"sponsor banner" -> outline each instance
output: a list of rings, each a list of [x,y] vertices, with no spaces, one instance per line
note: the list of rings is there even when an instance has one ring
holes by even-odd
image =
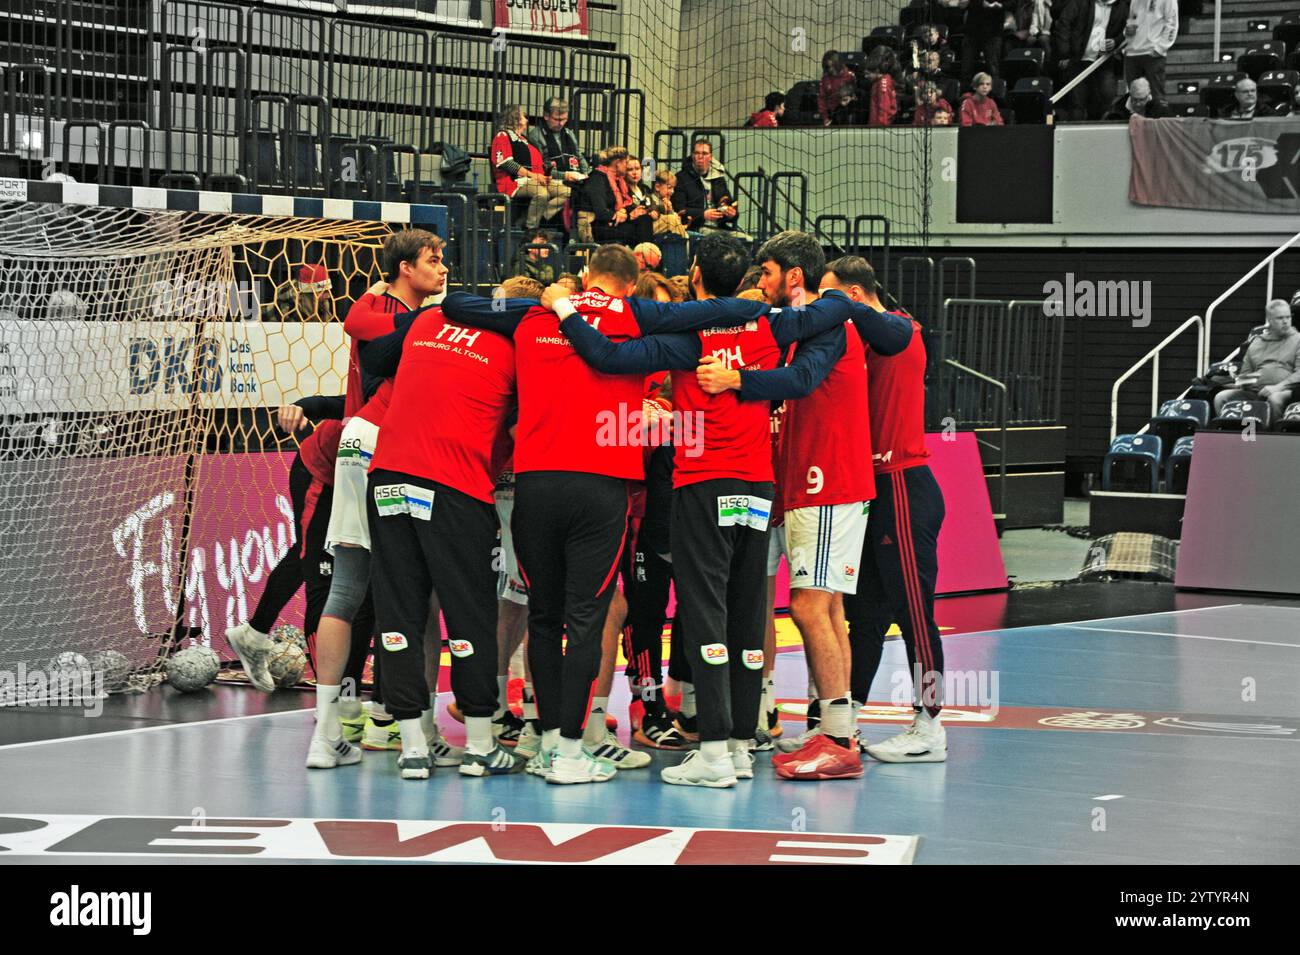
[[[144,857],[245,858],[272,860],[364,860],[416,862],[661,865],[760,865],[787,864],[880,865],[912,864],[919,836],[668,827],[407,820],[337,820],[302,818],[218,818],[11,814],[0,817],[0,849],[10,858],[39,856],[48,861],[78,855],[124,859]]]
[[[494,35],[517,33],[538,36],[563,36],[569,38],[585,38],[589,35],[588,0],[495,0]]]
[[[266,0],[268,5],[288,7],[300,12],[309,11],[332,15],[353,17],[376,16],[416,20],[429,23],[480,27],[484,25],[480,9],[480,0]]]
[[[1188,119],[1149,120],[1134,116],[1130,122],[1132,158],[1129,200],[1140,205],[1251,213],[1300,213],[1300,118],[1269,118],[1247,121]]]
[[[184,410],[197,401],[203,407],[274,407],[311,394],[341,394],[345,388],[349,350],[342,324],[172,321],[117,323],[108,322],[0,320],[0,414]]]
[[[1012,706],[999,705],[995,711],[976,708],[945,706],[943,710],[944,727],[975,726],[996,729],[1064,730],[1069,731],[1289,740],[1300,741],[1300,720],[1292,717],[1236,717],[1217,714],[1166,713],[1137,711],[1107,711],[1076,708]],[[858,710],[859,724],[884,723],[910,724],[914,715],[912,707],[869,702]],[[777,705],[783,719],[802,722],[807,712],[807,700],[780,700]]]

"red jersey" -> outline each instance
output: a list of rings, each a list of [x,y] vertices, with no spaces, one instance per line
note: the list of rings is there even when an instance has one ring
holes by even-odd
[[[304,465],[315,478],[327,486],[332,486],[339,442],[342,431],[342,423],[335,419],[328,419],[321,422],[300,444],[299,453]]]
[[[913,334],[907,347],[898,355],[882,356],[866,348],[868,372],[871,444],[875,474],[890,473],[925,464],[930,455],[925,443],[924,419],[925,407],[924,379],[926,367],[926,356],[920,326],[912,320]],[[910,317],[903,313],[893,312],[905,318]]]
[[[867,370],[864,348],[858,334],[847,334],[845,351],[824,381],[809,396],[787,402],[779,458],[778,482],[786,512],[801,507],[860,502],[875,498],[875,486],[872,465]]]
[[[781,486],[779,481],[780,469],[779,458],[781,433],[785,415],[786,403],[782,402],[776,410],[771,411],[769,418],[771,457],[774,477],[777,478],[776,492],[771,511],[770,526],[774,527],[782,525],[784,521],[784,507],[782,499]]]
[[[642,481],[644,473],[640,428],[644,375],[606,375],[594,370],[574,351],[555,314],[536,305],[525,314],[514,333],[518,370],[519,413],[514,460],[516,474],[537,471],[581,472]],[[615,342],[641,337],[641,329],[624,300],[593,289],[571,296],[570,301],[582,319]]]
[[[398,373],[394,380],[393,399],[381,431],[370,467],[406,473],[444,484],[478,500],[491,503],[496,475],[492,470],[492,451],[514,399],[515,381],[514,346],[509,339],[494,332],[455,325],[447,322],[440,308],[432,308],[418,316],[407,334]]]
[[[738,391],[728,390],[712,396],[701,389],[694,369],[673,371],[674,409],[680,412],[675,452],[674,488],[721,478],[734,478],[755,482],[773,481],[770,406],[766,401],[741,401]],[[704,329],[699,334],[702,356],[717,356],[729,370],[770,370],[776,368],[781,354],[766,317],[737,327]]]
[[[410,310],[401,300],[387,293],[379,297],[367,292],[356,301],[349,311],[344,323],[344,330],[351,339],[347,385],[345,395],[344,420],[357,414],[376,425],[382,424],[384,413],[391,398],[391,382],[386,380],[368,401],[365,396],[359,357],[358,342],[370,341],[395,331],[394,317],[398,312]]]

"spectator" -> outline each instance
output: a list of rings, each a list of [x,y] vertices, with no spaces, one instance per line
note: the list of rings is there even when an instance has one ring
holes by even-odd
[[[662,253],[658,246],[651,242],[644,242],[637,245],[633,250],[633,255],[637,261],[640,272],[652,272],[658,268],[662,259]]]
[[[1007,10],[1003,0],[970,0],[965,17],[964,36],[962,47],[962,81],[969,82],[977,70],[976,59],[978,52],[983,52],[987,71],[994,76],[998,74],[1000,65],[1003,29]]]
[[[331,285],[327,270],[323,265],[301,265],[297,270],[295,280],[277,297],[276,306],[280,321],[331,322],[337,319],[331,291]]]
[[[544,171],[553,178],[557,178],[571,186],[586,179],[592,168],[580,150],[575,136],[566,126],[569,116],[569,107],[566,101],[558,97],[551,97],[545,104],[542,125],[529,128],[526,140],[542,154]]]
[[[831,112],[831,126],[847,126],[862,125],[867,119],[866,110],[861,107],[857,95],[857,88],[856,84],[841,86],[836,95],[838,99],[838,104]]]
[[[520,276],[541,282],[543,286],[552,284],[559,269],[551,260],[551,250],[546,248],[528,248],[531,244],[550,243],[550,237],[544,229],[535,229],[527,232],[522,245],[516,252],[510,268],[510,276]]]
[[[927,23],[919,25],[915,31],[914,42],[920,50],[939,51],[945,47],[946,43],[937,25]]]
[[[1263,334],[1249,341],[1234,387],[1219,392],[1214,398],[1215,414],[1221,413],[1224,404],[1233,400],[1267,400],[1271,408],[1271,420],[1276,421],[1280,419],[1295,387],[1300,384],[1300,376],[1297,372],[1297,362],[1300,357],[1300,333],[1292,325],[1291,305],[1284,299],[1273,299],[1266,308],[1267,326]]]
[[[757,265],[751,265],[743,277],[737,289],[738,294],[751,290],[757,290],[763,273],[761,267]],[[763,299],[760,292],[760,300]]]
[[[1154,98],[1149,81],[1142,76],[1130,81],[1128,93],[1120,96],[1112,105],[1109,111],[1105,114],[1104,119],[1111,120],[1127,121],[1131,116],[1136,115],[1151,119],[1162,118],[1169,116],[1169,110],[1164,103]]]
[[[992,78],[988,73],[980,72],[973,77],[972,91],[964,94],[960,108],[960,126],[1003,125],[1003,119],[997,105],[989,96],[992,88]]]
[[[685,275],[677,275],[669,278],[668,282],[672,286],[676,296],[674,301],[686,301],[691,300],[693,296],[691,290],[689,278]]]
[[[655,198],[651,208],[658,214],[652,217],[654,236],[658,237],[665,234],[671,234],[687,239],[687,230],[673,204],[673,195],[677,178],[671,170],[659,169],[655,174],[654,190]]]
[[[848,69],[845,57],[840,52],[828,51],[822,58],[823,75],[820,82],[818,101],[818,111],[824,127],[832,125],[832,117],[835,110],[842,107],[843,103],[841,92],[845,87],[853,88],[856,84],[856,77],[852,71]]]
[[[592,226],[594,241],[599,242],[618,242],[630,247],[649,240],[653,233],[648,207],[635,203],[627,176],[628,150],[617,145],[603,151],[600,156],[600,163],[590,179],[587,191],[587,199],[594,217]]]
[[[1277,116],[1281,116],[1300,115],[1300,84],[1297,84],[1292,92],[1292,96],[1290,100],[1277,104],[1273,109],[1272,115]]]
[[[779,120],[784,113],[785,95],[779,92],[770,92],[765,98],[763,109],[752,114],[748,125],[754,128],[778,128]]]
[[[1149,81],[1153,98],[1163,103],[1165,96],[1165,70],[1167,53],[1177,38],[1179,26],[1178,0],[1133,0],[1124,33],[1128,40],[1125,52],[1123,69],[1125,81],[1131,85],[1134,79],[1142,77]]]
[[[878,47],[869,54],[864,64],[864,74],[870,86],[870,98],[868,120],[869,126],[888,126],[892,124],[898,111],[897,88],[896,80],[899,68],[895,52],[884,46]]]
[[[1096,61],[1112,52],[1122,37],[1130,0],[1064,0],[1052,24],[1052,42],[1063,85],[1082,73]],[[1116,70],[1110,63],[1096,69],[1067,96],[1063,118],[1075,120],[1100,120],[1116,96]]]
[[[628,155],[626,167],[626,177],[634,204],[646,207],[647,211],[651,211],[654,204],[654,193],[652,188],[643,181],[642,165],[638,157]]]
[[[643,270],[638,279],[634,293],[635,297],[649,299],[663,303],[668,303],[680,301],[675,290],[667,277],[658,272]]]
[[[737,211],[724,174],[714,167],[711,143],[704,139],[699,139],[693,145],[691,162],[686,165],[679,176],[672,197],[672,203],[688,230],[700,231],[716,229],[734,229]]]
[[[1257,85],[1253,79],[1244,78],[1236,84],[1234,92],[1235,98],[1235,106],[1227,108],[1223,118],[1237,120],[1252,120],[1264,114],[1257,111],[1258,103]]]
[[[951,105],[941,97],[939,88],[934,83],[924,82],[919,85],[917,94],[918,102],[913,117],[913,126],[922,126],[950,125],[953,113]],[[947,114],[947,122],[936,121],[940,113]]]
[[[1036,48],[1046,51],[1046,59],[1050,62],[1052,11],[1053,3],[1049,0],[1021,0],[1017,16],[1017,35],[1028,48]]]
[[[499,127],[491,145],[491,161],[497,191],[516,200],[528,199],[526,226],[530,229],[536,229],[542,220],[551,218],[560,212],[569,195],[569,189],[561,182],[552,181],[544,172],[541,153],[525,139],[528,121],[522,106],[515,104],[506,107],[500,116]]]

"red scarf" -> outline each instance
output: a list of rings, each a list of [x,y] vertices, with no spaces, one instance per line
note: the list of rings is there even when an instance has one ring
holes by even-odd
[[[627,208],[632,205],[632,200],[626,177],[615,174],[611,167],[601,167],[609,181],[615,201],[615,211]]]

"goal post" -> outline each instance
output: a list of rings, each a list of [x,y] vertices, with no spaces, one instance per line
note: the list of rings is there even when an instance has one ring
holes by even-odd
[[[0,631],[0,673],[47,668],[61,655],[117,650],[137,673],[157,672],[172,648],[199,642],[230,658],[223,631],[250,615],[269,573],[294,538],[287,470],[297,443],[274,426],[274,407],[308,395],[344,393],[349,349],[342,322],[350,306],[379,276],[375,253],[394,230],[413,225],[447,235],[444,207],[186,192],[0,179]]]

